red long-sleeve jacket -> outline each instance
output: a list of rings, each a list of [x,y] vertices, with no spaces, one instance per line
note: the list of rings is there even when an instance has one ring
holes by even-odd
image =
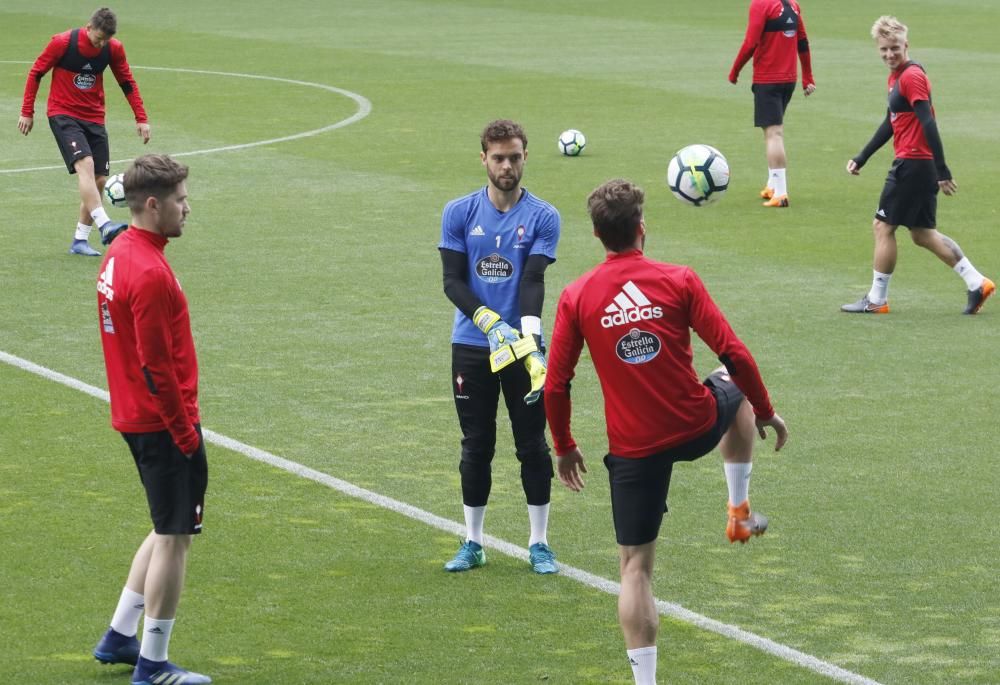
[[[796,56],[802,64],[802,87],[815,83],[811,66],[811,58],[805,26],[800,7],[795,0],[788,0],[788,7],[780,0],[752,0],[749,11],[749,18],[744,40],[732,66],[728,80],[736,84],[740,70],[753,56],[753,84],[794,83],[797,79]]]
[[[693,439],[710,429],[716,419],[715,398],[699,379],[693,367],[690,331],[694,330],[719,357],[725,359],[733,379],[760,418],[768,419],[775,413],[753,357],[729,325],[692,269],[650,260],[637,250],[609,255],[606,261],[568,286],[560,296],[550,348],[544,396],[547,417],[557,454],[564,454],[576,446],[570,430],[570,404],[569,385],[585,341],[588,347],[603,391],[610,453],[622,457],[644,457]]]
[[[112,426],[120,432],[153,432],[168,429],[176,445],[187,455],[198,449],[200,439],[193,425],[200,422],[197,394],[198,369],[186,298],[164,255],[167,240],[160,235],[133,227],[119,235],[105,254],[97,283],[97,300],[102,342],[111,400]]]
[[[47,117],[64,115],[101,125],[105,124],[105,96],[103,84],[103,72],[95,70],[92,74],[86,71],[76,72],[59,65],[69,49],[71,30],[53,36],[31,68],[25,85],[21,114],[27,117],[33,117],[35,100],[42,78],[53,69],[52,81],[47,106]],[[110,52],[108,66],[124,93],[138,123],[147,123],[148,119],[138,87],[132,75],[122,42],[112,37],[106,48]],[[85,27],[78,31],[77,49],[86,66],[86,59],[100,59],[103,50],[93,46],[87,37]]]

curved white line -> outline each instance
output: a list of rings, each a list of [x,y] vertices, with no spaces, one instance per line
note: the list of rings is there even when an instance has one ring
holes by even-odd
[[[285,142],[311,137],[350,125],[368,116],[372,109],[372,103],[360,94],[333,86],[306,81],[254,74],[178,68],[146,66],[132,66],[136,69],[232,77],[271,81],[320,89],[350,98],[357,103],[358,109],[355,114],[345,119],[323,127],[303,132],[265,140],[186,152],[170,153],[174,157],[182,157],[238,150]],[[0,174],[7,174],[59,169],[63,169],[64,165],[46,166],[15,169],[0,169]],[[0,64],[30,64],[32,62],[0,60]],[[129,163],[132,159],[112,160],[113,164]]]
[[[202,432],[207,441],[250,458],[324,485],[343,494],[389,510],[455,536],[462,536],[465,532],[464,526],[401,501],[362,488],[351,483],[207,429]],[[839,682],[851,685],[882,685],[876,681],[767,638],[694,612],[674,603],[655,599],[658,613],[747,645],[766,653]],[[110,401],[108,392],[48,368],[0,350],[0,361],[12,366],[82,392],[105,402]],[[615,596],[620,595],[621,587],[618,583],[565,564],[560,564],[560,574],[582,584]],[[528,549],[486,534],[484,538],[485,545],[511,557],[527,561],[529,556]]]

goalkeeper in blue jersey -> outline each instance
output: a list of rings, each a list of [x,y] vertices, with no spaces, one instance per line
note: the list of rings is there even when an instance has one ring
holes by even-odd
[[[527,154],[527,139],[521,125],[507,119],[490,122],[481,135],[481,160],[488,176],[487,186],[447,204],[443,211],[440,245],[445,296],[457,307],[452,336],[452,385],[462,433],[460,471],[467,536],[455,557],[444,566],[447,571],[465,571],[485,564],[483,533],[485,511],[491,488],[491,463],[495,453],[497,412],[501,389],[511,424],[530,521],[529,553],[533,571],[543,574],[559,571],[546,537],[553,465],[545,434],[544,404],[540,400],[545,377],[545,361],[540,318],[544,299],[544,271],[555,259],[560,230],[559,211],[520,186]]]

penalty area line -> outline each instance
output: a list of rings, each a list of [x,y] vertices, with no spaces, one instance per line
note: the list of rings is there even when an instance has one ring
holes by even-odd
[[[411,505],[360,487],[348,482],[210,430],[202,429],[205,440],[217,446],[231,450],[252,459],[324,485],[341,493],[402,515],[447,533],[460,536],[464,534],[464,526]],[[660,614],[748,645],[766,653],[839,682],[854,685],[882,685],[876,681],[790,647],[732,625],[718,621],[689,610],[677,604],[656,599],[657,610]],[[69,376],[0,350],[0,361],[14,367],[76,390],[105,402],[110,401],[108,392]],[[587,586],[617,597],[621,590],[621,584],[568,565],[560,564],[560,574]],[[517,559],[527,561],[529,553],[527,549],[487,534],[484,540],[485,546]]]

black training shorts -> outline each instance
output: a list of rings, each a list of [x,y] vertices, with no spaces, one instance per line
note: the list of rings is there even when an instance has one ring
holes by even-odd
[[[690,441],[646,457],[638,458],[625,458],[609,454],[603,459],[609,473],[613,517],[618,545],[636,546],[654,541],[658,536],[663,516],[667,509],[667,498],[673,463],[680,461],[692,461],[712,451],[732,424],[744,399],[743,395],[725,372],[716,372],[703,381],[716,398],[717,414],[715,424],[702,435]]]
[[[121,433],[133,455],[146,495],[155,532],[162,535],[175,534],[197,534],[201,532],[204,509],[204,498],[207,487],[207,462],[203,440],[194,454],[189,459],[180,451],[167,430],[147,433]],[[196,429],[201,436],[201,427],[196,425]]]
[[[109,176],[110,156],[107,132],[104,126],[63,115],[49,117],[49,123],[70,175],[76,173],[74,165],[78,160],[89,156],[93,158],[95,176]]]
[[[754,127],[767,127],[782,124],[784,113],[796,87],[796,82],[784,83],[752,84],[752,90],[754,97]]]
[[[893,226],[905,226],[910,229],[936,228],[936,217],[937,197],[939,190],[937,170],[933,160],[917,159],[895,159],[889,171],[883,188],[875,218]]]

